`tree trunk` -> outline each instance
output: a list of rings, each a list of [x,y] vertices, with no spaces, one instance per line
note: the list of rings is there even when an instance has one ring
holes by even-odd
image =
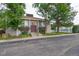
[[[57,28],[56,31],[59,32],[60,24],[60,20],[58,19],[56,20],[56,24]]]
[[[57,27],[57,32],[59,32],[59,24]]]
[[[45,21],[45,34],[47,30],[47,25]]]

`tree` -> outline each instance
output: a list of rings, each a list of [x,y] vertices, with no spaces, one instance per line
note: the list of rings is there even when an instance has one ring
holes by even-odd
[[[6,8],[7,6],[8,10],[6,13],[7,13],[7,17],[9,18],[9,22],[8,23],[9,27],[13,28],[14,29],[18,29],[19,27],[23,22],[23,20],[21,19],[24,15],[25,11],[24,12],[25,6],[25,4],[21,3],[6,3]]]
[[[24,12],[25,6],[25,4],[21,3],[4,3],[0,4],[1,5],[3,5],[5,7],[1,9],[0,12],[0,26],[1,28],[5,28],[6,31],[6,28],[10,27],[14,29],[18,29],[19,27],[23,22],[23,20],[21,19],[24,15],[25,11]]]
[[[75,16],[77,12],[73,10],[73,9],[70,5],[72,4],[69,3],[37,3],[33,4],[33,7],[37,8],[37,14],[43,17],[44,17],[45,20],[46,30],[49,28],[47,27],[51,20],[55,21],[56,26],[57,28],[57,32],[59,32],[59,27],[63,26],[72,25],[73,24],[72,21],[74,20],[74,16]]]
[[[45,25],[45,30],[46,28],[45,32],[47,33],[49,28],[48,29],[48,25],[50,25],[50,12],[51,12],[53,7],[51,5],[53,4],[49,3],[36,3],[32,5],[34,6],[32,7],[37,8],[37,14],[43,17],[44,17]]]
[[[7,17],[6,12],[8,10],[4,8],[6,7],[1,7],[3,8],[0,7],[1,9],[0,10],[0,28],[4,29],[5,30],[7,26],[6,27],[7,23],[7,18],[6,15]],[[5,4],[1,3],[0,6],[4,6],[3,5]]]
[[[53,11],[51,11],[51,15],[52,13],[51,18],[52,19],[56,22],[57,32],[59,32],[59,27],[64,26],[68,26],[68,23],[70,25],[74,24],[71,22],[74,20],[74,16],[75,16],[77,12],[73,10],[73,9],[70,5],[70,3],[56,3],[52,5],[56,8],[53,9]]]

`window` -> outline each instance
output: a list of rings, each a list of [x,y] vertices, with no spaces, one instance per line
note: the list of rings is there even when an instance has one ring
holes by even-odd
[[[45,26],[43,21],[42,23],[41,21],[41,26],[44,27]]]
[[[28,21],[24,21],[24,26],[29,26]]]

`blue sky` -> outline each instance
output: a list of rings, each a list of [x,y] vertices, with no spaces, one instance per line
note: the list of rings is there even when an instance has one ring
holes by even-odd
[[[32,4],[34,3],[26,3],[26,13],[29,13],[34,15],[34,17],[37,17],[42,18],[36,14],[36,9],[32,8]],[[71,3],[71,5],[74,9],[74,10],[78,11],[77,15],[75,17],[74,22],[73,20],[74,24],[79,24],[79,3]]]

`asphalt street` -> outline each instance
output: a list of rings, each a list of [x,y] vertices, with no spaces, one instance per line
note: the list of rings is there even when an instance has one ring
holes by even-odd
[[[6,44],[7,43],[3,44],[0,44],[0,56],[79,56],[79,34],[75,34],[77,35],[72,35],[59,37],[55,37],[49,38],[38,40],[39,39],[35,40],[32,40],[23,42],[19,42]]]

